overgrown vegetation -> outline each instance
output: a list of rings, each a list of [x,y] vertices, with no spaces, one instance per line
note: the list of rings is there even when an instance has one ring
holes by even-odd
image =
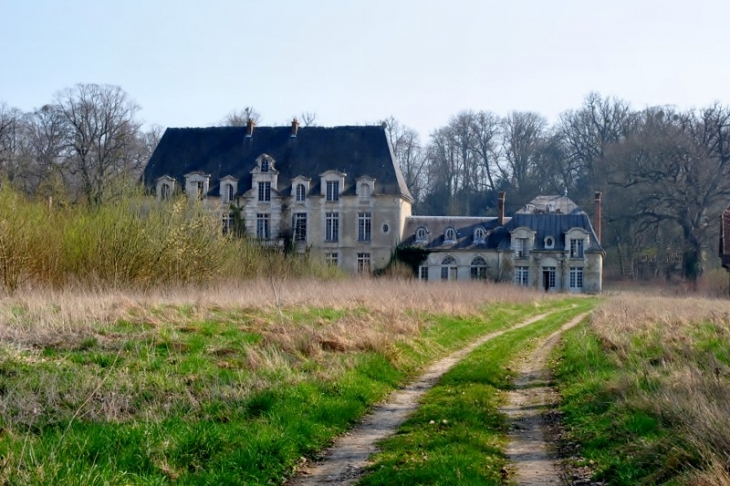
[[[369,473],[359,484],[366,485],[397,484],[503,484],[503,470],[507,465],[503,451],[507,431],[504,414],[498,409],[503,403],[503,391],[511,389],[515,373],[507,365],[518,355],[529,351],[540,337],[554,331],[572,317],[588,310],[595,304],[594,300],[582,299],[573,302],[572,308],[554,313],[529,326],[509,332],[491,340],[474,351],[441,378],[438,384],[423,398],[423,404],[395,435],[382,443],[382,452],[375,457]]]
[[[557,375],[562,391],[568,442],[579,444],[582,461],[592,461],[597,477],[615,484],[730,484],[728,461],[730,457],[730,355],[730,305],[726,301],[625,295],[608,299],[597,310],[591,326],[568,333],[557,367]]]
[[[86,308],[85,303],[95,297],[48,294],[39,298],[21,295],[5,298],[0,309],[3,315],[0,369],[0,481],[16,484],[156,484],[174,481],[186,484],[277,484],[293,471],[303,456],[310,456],[344,430],[370,406],[427,363],[483,334],[526,316],[560,305],[559,301],[537,293],[509,291],[496,286],[441,285],[426,285],[396,281],[366,282],[348,290],[334,282],[282,281],[280,305],[274,305],[267,280],[252,283],[248,291],[202,290],[197,294],[118,294]]]
[[[162,284],[167,286],[235,278],[337,275],[333,269],[312,264],[309,259],[270,251],[245,238],[233,238],[222,235],[217,217],[182,198],[171,202],[159,203],[130,189],[115,202],[99,205],[61,203],[51,207],[46,201],[30,200],[3,183],[0,193],[0,282],[6,291],[12,291],[23,285],[61,288],[70,284],[104,288],[149,288]]]

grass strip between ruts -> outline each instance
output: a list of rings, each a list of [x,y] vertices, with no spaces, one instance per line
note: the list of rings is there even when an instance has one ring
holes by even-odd
[[[381,444],[381,451],[375,458],[369,474],[360,481],[360,485],[408,484],[460,484],[503,484],[501,470],[506,464],[503,450],[506,434],[505,416],[499,410],[503,397],[501,392],[512,388],[514,374],[507,365],[518,355],[526,353],[542,338],[557,329],[570,319],[590,309],[595,303],[595,299],[585,299],[575,302],[575,307],[552,314],[529,326],[506,333],[489,341],[478,348],[443,376],[439,383],[426,394],[419,409],[400,429],[398,433]]]

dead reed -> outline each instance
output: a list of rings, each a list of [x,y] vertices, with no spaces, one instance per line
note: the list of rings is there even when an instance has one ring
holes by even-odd
[[[602,342],[604,351],[624,369],[622,379],[616,385],[628,405],[646,410],[668,422],[678,433],[675,448],[689,447],[686,456],[699,455],[702,459],[702,467],[692,473],[688,480],[690,484],[730,485],[730,371],[730,302],[726,300],[686,297],[665,297],[623,293],[611,297],[596,309],[592,325]]]

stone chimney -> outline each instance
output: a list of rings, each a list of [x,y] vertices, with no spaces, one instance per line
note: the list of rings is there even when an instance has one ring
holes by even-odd
[[[595,210],[594,223],[595,223],[594,227],[599,245],[601,242],[602,212],[602,193],[596,190],[594,197]]]
[[[498,225],[501,226],[504,224],[505,215],[506,197],[506,192],[503,191],[499,193],[498,204]]]
[[[296,117],[292,120],[291,127],[291,137],[296,137],[297,135],[299,124],[299,123]]]
[[[255,125],[255,123],[253,119],[249,118],[246,126],[247,130],[246,134],[246,138],[251,138],[252,136]]]

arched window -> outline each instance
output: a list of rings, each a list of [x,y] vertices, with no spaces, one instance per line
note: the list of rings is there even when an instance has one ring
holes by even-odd
[[[485,229],[481,227],[477,227],[474,232],[474,243],[484,243],[486,235],[486,231]]]
[[[470,270],[471,279],[476,280],[487,280],[487,264],[485,259],[481,256],[477,256],[471,261],[471,265]]]
[[[301,183],[297,185],[296,190],[296,200],[297,202],[301,202],[305,201],[305,188],[304,184],[301,184]]]
[[[163,183],[160,188],[161,192],[160,196],[162,201],[163,200],[168,200],[171,198],[172,192],[171,184]]]
[[[448,256],[442,260],[441,267],[441,280],[457,280],[457,262],[452,256]]]
[[[270,168],[270,166],[268,158],[265,157],[261,159],[261,172],[268,172]]]
[[[428,238],[428,233],[425,227],[419,227],[416,231],[416,242],[419,243],[423,243],[427,242]]]
[[[450,227],[446,229],[444,236],[445,242],[450,242],[452,243],[456,241],[456,238],[457,234],[455,229]]]

